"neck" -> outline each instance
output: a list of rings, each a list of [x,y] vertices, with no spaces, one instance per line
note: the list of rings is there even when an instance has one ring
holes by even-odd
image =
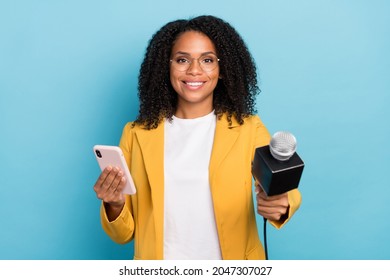
[[[213,111],[213,107],[211,106],[199,107],[201,106],[178,106],[178,107],[175,113],[175,116],[182,119],[192,119],[202,117],[207,115]]]

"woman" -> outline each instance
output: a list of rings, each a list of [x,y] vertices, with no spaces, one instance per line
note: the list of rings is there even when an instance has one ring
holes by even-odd
[[[257,85],[256,66],[243,40],[230,24],[214,16],[201,16],[188,20],[179,20],[168,23],[157,32],[150,41],[140,70],[139,81],[140,110],[137,119],[124,127],[120,143],[138,192],[131,196],[121,194],[125,180],[121,170],[111,167],[102,172],[94,187],[97,197],[103,201],[101,212],[102,225],[107,234],[117,243],[126,243],[134,239],[135,259],[265,259],[264,250],[258,236],[253,200],[251,165],[256,148],[269,144],[270,136],[266,128],[255,113],[255,97],[259,91]],[[257,212],[278,228],[285,224],[299,207],[301,199],[298,189],[277,196],[269,197],[256,185]]]

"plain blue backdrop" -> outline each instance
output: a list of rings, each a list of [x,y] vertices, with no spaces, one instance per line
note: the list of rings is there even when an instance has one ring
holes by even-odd
[[[390,2],[384,0],[296,1],[218,1],[200,0],[193,2],[180,1],[122,0],[106,1],[86,0],[54,1],[0,0],[0,259],[132,259],[134,245],[118,245],[111,241],[101,229],[99,217],[100,202],[91,189],[100,171],[91,150],[94,144],[118,144],[124,123],[134,119],[138,113],[137,86],[138,71],[149,39],[165,22],[205,14],[212,14],[229,21],[244,38],[258,65],[261,93],[258,98],[258,112],[270,131],[289,130],[298,138],[298,152],[306,164],[300,186],[303,199],[301,207],[289,224],[280,230],[268,227],[269,255],[271,259],[390,259],[389,185],[390,155],[389,143],[390,47]],[[259,217],[259,234],[262,239],[262,221]]]

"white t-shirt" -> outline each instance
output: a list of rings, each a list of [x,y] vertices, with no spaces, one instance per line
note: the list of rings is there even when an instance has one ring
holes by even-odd
[[[213,143],[216,124],[216,116],[213,112],[205,116],[193,119],[180,119],[174,116],[172,122],[165,121],[164,165],[164,259],[222,259],[215,220],[209,181],[209,164]]]

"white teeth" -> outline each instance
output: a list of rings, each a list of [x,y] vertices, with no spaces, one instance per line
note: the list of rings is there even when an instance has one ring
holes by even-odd
[[[204,83],[202,82],[186,82],[187,85],[194,87],[200,86]]]

